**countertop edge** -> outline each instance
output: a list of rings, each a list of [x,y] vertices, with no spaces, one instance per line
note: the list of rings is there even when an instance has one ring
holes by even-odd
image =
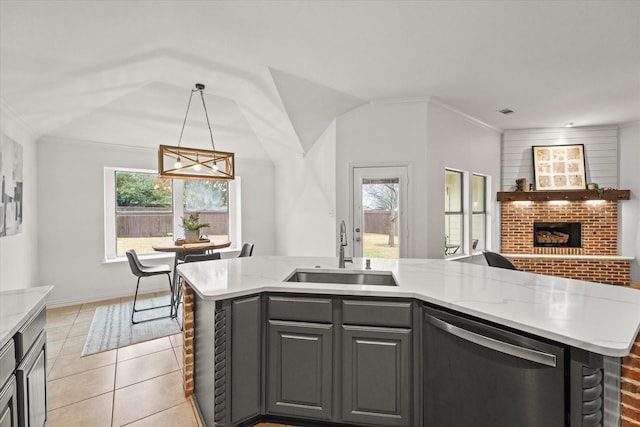
[[[11,298],[14,294],[15,296],[28,294],[33,295],[37,299],[29,302],[29,309],[25,312],[20,313],[20,320],[12,319],[10,327],[3,331],[3,334],[0,338],[0,349],[9,342],[24,323],[32,316],[41,310],[46,304],[46,298],[54,287],[50,285],[48,286],[43,286],[12,290],[0,291],[0,298]],[[4,324],[5,320],[3,318],[3,330],[6,325]],[[0,314],[0,316],[4,316],[4,314]]]
[[[556,334],[549,331],[496,316],[471,308],[439,300],[417,293],[384,286],[377,286],[375,290],[367,289],[344,289],[338,287],[331,289],[309,286],[297,289],[270,285],[265,285],[231,291],[226,290],[213,293],[204,294],[195,286],[190,286],[200,298],[210,301],[217,301],[270,292],[278,292],[296,294],[311,294],[349,296],[406,299],[413,299],[448,309],[511,328],[573,347],[606,356],[623,357],[629,354],[634,344],[635,338],[640,332],[640,322],[635,330],[635,332],[629,340],[630,344],[624,347],[609,347],[583,341],[568,336]],[[393,295],[384,295],[383,288],[393,288]]]

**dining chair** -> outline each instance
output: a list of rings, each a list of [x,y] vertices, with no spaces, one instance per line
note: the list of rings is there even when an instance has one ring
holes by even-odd
[[[513,263],[503,256],[497,253],[484,250],[483,254],[489,266],[494,267],[513,270],[519,270]]]
[[[169,317],[175,317],[174,312],[174,290],[171,278],[171,267],[167,265],[152,265],[154,266],[143,265],[139,259],[135,250],[131,249],[126,251],[126,255],[132,272],[137,277],[137,281],[131,317],[132,324],[136,324],[153,320],[156,320]],[[170,304],[159,306],[146,308],[136,309],[136,305],[140,282],[141,278],[162,275],[166,274],[167,276],[171,293],[171,299]],[[137,321],[134,320],[135,313],[162,308],[170,307],[170,314],[167,316],[160,316]]]
[[[183,263],[199,262],[203,261],[216,260],[220,260],[221,256],[220,252],[214,252],[210,253],[190,253],[185,256]],[[177,283],[176,295],[175,302],[175,312],[177,316],[179,307],[182,302],[182,285],[183,279],[179,276]]]
[[[202,261],[213,260],[217,260],[221,259],[221,255],[220,252],[212,252],[214,253],[194,254],[187,254],[184,259],[184,263],[197,262]]]
[[[252,256],[253,249],[255,244],[251,243],[245,242],[242,247],[238,257],[248,257]]]

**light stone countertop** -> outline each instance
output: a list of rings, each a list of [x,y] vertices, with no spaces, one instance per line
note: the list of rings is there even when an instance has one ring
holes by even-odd
[[[199,297],[209,300],[221,300],[263,292],[280,292],[387,297],[413,298],[467,314],[598,354],[620,357],[628,354],[640,328],[640,290],[625,287],[587,282],[458,262],[430,259],[371,260],[372,271],[391,271],[399,286],[380,286],[283,282],[297,268],[325,271],[344,271],[337,268],[337,258],[276,256],[257,256],[182,264],[178,266],[179,273],[192,287]],[[346,270],[365,270],[364,258],[355,258],[353,264],[347,264]]]
[[[20,289],[0,291],[0,349],[15,335],[21,325],[40,309],[44,305],[46,297],[53,288],[53,286],[43,286]]]

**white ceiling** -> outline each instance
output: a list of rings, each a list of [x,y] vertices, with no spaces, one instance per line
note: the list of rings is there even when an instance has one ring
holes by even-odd
[[[258,130],[271,121],[296,132],[299,142],[298,151],[306,151],[330,115],[371,100],[432,97],[498,129],[556,127],[572,122],[579,126],[623,123],[640,119],[640,1],[154,1],[0,1],[0,96],[5,106],[26,123],[37,137],[49,136],[153,146],[176,143],[190,90],[196,82],[205,82],[207,103],[219,149],[235,149],[244,143],[253,157],[262,157],[265,151],[249,148],[262,138]],[[504,116],[497,111],[508,106],[516,113]],[[225,147],[227,137],[234,137],[233,147]],[[193,103],[192,112],[201,109],[201,104]]]

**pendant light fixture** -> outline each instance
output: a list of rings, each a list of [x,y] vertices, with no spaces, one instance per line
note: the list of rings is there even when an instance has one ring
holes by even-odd
[[[161,177],[177,179],[196,179],[229,181],[234,179],[234,153],[228,152],[216,151],[203,92],[205,85],[197,82],[191,92],[177,146],[160,145],[158,155],[158,172]],[[181,143],[192,99],[193,93],[199,91],[209,131],[212,150],[181,147]]]

